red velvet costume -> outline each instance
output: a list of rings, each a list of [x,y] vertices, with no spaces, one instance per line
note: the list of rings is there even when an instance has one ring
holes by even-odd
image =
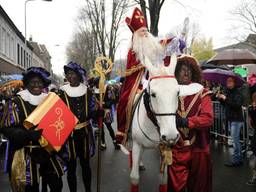
[[[144,72],[144,69],[138,60],[136,60],[136,53],[131,50],[129,50],[127,58],[126,72],[128,72],[124,83],[122,87],[121,94],[119,101],[119,103],[117,109],[117,119],[118,127],[117,138],[119,135],[124,136],[124,141],[128,130],[129,122],[129,118],[131,110],[131,107],[133,103],[134,98],[137,92],[141,79]]]
[[[128,131],[131,115],[132,106],[133,104],[134,98],[137,92],[142,76],[144,72],[144,68],[140,62],[141,61],[136,60],[136,53],[132,50],[130,49],[128,53],[127,59],[126,72],[126,78],[121,91],[119,102],[117,109],[117,115],[118,131],[116,135],[116,138],[118,142],[120,142],[124,143],[126,140],[126,136]],[[140,9],[136,8],[134,10],[131,18],[126,17],[125,21],[130,29],[133,33],[143,27],[147,27],[146,21]]]
[[[168,167],[168,192],[181,192],[187,188],[189,192],[212,192],[212,168],[210,155],[209,142],[209,129],[213,122],[213,113],[211,101],[209,94],[205,89],[196,96],[197,94],[185,97],[183,100],[181,97],[179,104],[179,118],[185,114],[181,113],[187,110],[188,126],[189,133],[179,128],[182,137],[177,144],[173,147],[173,164]],[[194,103],[190,111],[188,110],[191,103]],[[182,110],[182,103],[184,103],[184,110]],[[192,100],[197,96],[195,102]]]

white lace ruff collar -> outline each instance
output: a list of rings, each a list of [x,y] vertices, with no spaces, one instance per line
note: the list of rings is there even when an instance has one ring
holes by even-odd
[[[31,104],[36,106],[40,104],[47,96],[49,94],[43,93],[42,93],[39,95],[34,95],[30,93],[26,88],[25,90],[23,90],[17,93],[17,95],[21,96],[21,98],[25,101],[29,102]]]
[[[85,95],[87,92],[87,86],[81,83],[80,84],[79,86],[75,87],[71,87],[69,83],[67,84],[62,86],[60,89],[66,92],[69,97],[79,97]]]

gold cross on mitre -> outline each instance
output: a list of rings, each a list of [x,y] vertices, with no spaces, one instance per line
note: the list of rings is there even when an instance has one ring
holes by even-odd
[[[144,20],[144,17],[141,13],[140,11],[136,11],[137,15],[135,15],[135,19],[139,19],[142,24]]]

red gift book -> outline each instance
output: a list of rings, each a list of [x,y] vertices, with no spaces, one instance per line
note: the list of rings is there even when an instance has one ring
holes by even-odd
[[[75,127],[78,121],[74,114],[70,110],[66,105],[59,97],[59,96],[54,93],[49,93],[45,100],[28,116],[24,122],[24,126],[27,128],[30,128],[34,126],[38,126],[38,129],[43,129],[42,135],[50,144],[54,149],[58,151],[66,140]]]

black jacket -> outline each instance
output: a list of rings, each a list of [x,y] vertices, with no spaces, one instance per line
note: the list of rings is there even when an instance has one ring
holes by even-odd
[[[242,107],[243,103],[243,98],[241,94],[237,88],[232,88],[234,89],[227,89],[225,95],[226,96],[226,100],[225,101],[221,100],[224,105],[225,105],[226,113],[226,117],[228,121],[235,121],[239,122],[243,121]]]
[[[251,119],[252,126],[254,130],[253,131],[253,135],[251,141],[251,148],[255,156],[256,156],[256,108],[251,105],[248,108],[248,112]]]

